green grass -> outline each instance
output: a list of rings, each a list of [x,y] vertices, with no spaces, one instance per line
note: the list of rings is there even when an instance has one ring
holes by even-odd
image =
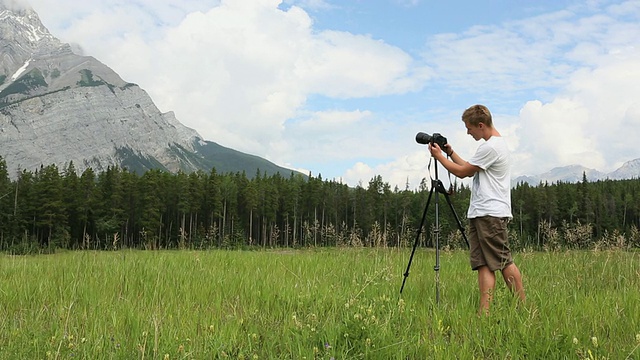
[[[517,303],[499,280],[490,317],[478,317],[476,275],[469,269],[466,252],[442,252],[439,276],[440,302],[435,304],[435,253],[426,249],[417,251],[402,296],[398,293],[411,249],[323,249],[294,251],[163,251],[73,252],[36,256],[3,256],[0,261],[0,359],[454,359],[640,359],[640,252],[517,253],[516,260],[524,276],[528,300],[524,308]]]

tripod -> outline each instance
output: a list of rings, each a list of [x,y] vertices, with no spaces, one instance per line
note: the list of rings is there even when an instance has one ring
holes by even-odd
[[[424,209],[420,225],[419,225],[411,254],[404,276],[400,293],[402,293],[407,278],[409,274],[409,270],[418,244],[426,218],[428,209],[431,201],[432,196],[435,192],[435,228],[433,232],[434,234],[436,254],[436,262],[433,270],[436,272],[436,303],[439,304],[440,294],[439,281],[440,259],[439,236],[440,232],[439,223],[439,194],[443,194],[456,221],[459,229],[468,247],[469,247],[469,243],[465,234],[464,229],[457,214],[456,213],[449,196],[450,194],[444,187],[443,183],[438,179],[438,162],[435,158],[435,179],[432,179],[431,187],[428,199]]]

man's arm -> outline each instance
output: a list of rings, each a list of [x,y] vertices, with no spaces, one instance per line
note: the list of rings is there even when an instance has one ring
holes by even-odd
[[[467,162],[459,156],[451,147],[448,143],[445,149],[444,148],[445,153],[447,153],[450,159],[455,163],[459,165],[463,165]]]
[[[445,156],[440,148],[437,144],[433,144],[433,146],[429,145],[430,151],[433,157],[438,161],[451,173],[455,176],[459,178],[471,177],[477,172],[481,170],[479,166],[472,165],[463,159],[448,146],[450,152],[451,151],[450,160]]]

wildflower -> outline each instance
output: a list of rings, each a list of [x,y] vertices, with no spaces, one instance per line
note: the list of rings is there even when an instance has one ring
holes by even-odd
[[[405,303],[403,299],[400,299],[398,302],[398,307],[401,312],[404,311],[405,305]]]
[[[330,349],[331,347],[332,346],[328,343],[325,343],[324,345],[325,349]]]
[[[638,335],[637,333],[635,337],[637,342],[640,343],[640,332]]]
[[[214,325],[210,325],[209,327],[209,331],[212,332],[214,332]]]
[[[574,345],[578,345],[579,342],[577,338],[575,336],[573,339],[573,343]]]
[[[597,336],[596,338],[595,336],[591,338],[592,344],[595,345],[593,346],[597,348],[598,346],[598,341]]]

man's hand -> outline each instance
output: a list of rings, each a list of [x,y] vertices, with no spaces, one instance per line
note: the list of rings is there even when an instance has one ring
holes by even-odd
[[[453,152],[453,150],[450,144],[448,142],[446,145],[445,143],[445,147],[446,148],[442,149],[447,155],[448,156],[452,156]]]
[[[441,149],[439,145],[436,143],[430,143],[429,145],[429,149],[431,153],[432,156],[437,159],[440,160],[441,157],[445,156],[441,153],[444,151],[447,155],[452,156],[450,155],[454,152],[453,151],[450,144],[445,144],[445,149]]]

